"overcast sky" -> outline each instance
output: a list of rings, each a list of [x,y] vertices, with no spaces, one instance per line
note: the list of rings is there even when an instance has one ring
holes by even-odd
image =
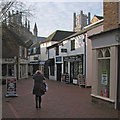
[[[72,31],[73,29],[73,14],[75,11],[78,15],[80,13],[80,9],[81,11],[82,9],[84,14],[88,14],[89,11],[91,14],[91,20],[95,14],[96,15],[103,16],[103,3],[101,2],[27,2],[27,5],[31,8],[33,9],[32,12],[33,15],[30,17],[31,25],[31,32],[34,26],[35,21],[36,22],[38,30],[38,36],[47,37],[55,31],[58,30]]]

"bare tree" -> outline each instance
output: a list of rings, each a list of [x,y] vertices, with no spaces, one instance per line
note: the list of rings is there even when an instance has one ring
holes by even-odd
[[[22,17],[27,18],[31,16],[32,14],[31,15],[31,11],[28,7],[27,9],[24,3],[19,1],[20,0],[15,1],[11,0],[12,1],[8,1],[2,0],[0,3],[0,9],[1,7],[0,12],[0,20],[3,22],[9,19],[10,15],[9,17],[9,11],[12,12],[18,11],[17,12],[17,14],[21,13],[22,15]]]

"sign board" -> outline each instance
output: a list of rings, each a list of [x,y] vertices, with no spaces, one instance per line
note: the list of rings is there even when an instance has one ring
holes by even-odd
[[[103,72],[102,75],[101,84],[106,85],[107,85],[108,81],[108,77],[107,72]]]
[[[62,62],[62,57],[60,56],[58,57],[56,57],[56,62]]]
[[[67,49],[61,49],[61,52],[67,52]]]
[[[69,83],[69,74],[65,74],[65,79],[66,83]]]
[[[73,56],[70,56],[64,57],[64,61],[74,62],[75,61],[83,61],[83,54],[79,55]]]
[[[16,78],[7,78],[7,92],[6,97],[15,96],[17,97],[18,95],[16,93]]]

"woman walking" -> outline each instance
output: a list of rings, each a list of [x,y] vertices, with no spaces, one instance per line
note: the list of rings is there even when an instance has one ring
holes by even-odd
[[[33,75],[34,83],[33,93],[35,96],[36,104],[36,108],[41,108],[41,96],[45,94],[45,92],[40,89],[43,88],[43,80],[45,80],[44,76],[42,75],[40,70],[37,70],[35,74]],[[39,106],[38,104],[39,102]]]

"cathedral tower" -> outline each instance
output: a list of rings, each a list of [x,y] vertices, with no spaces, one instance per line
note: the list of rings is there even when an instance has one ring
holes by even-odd
[[[38,32],[36,23],[35,23],[33,31],[34,35],[37,37]]]

